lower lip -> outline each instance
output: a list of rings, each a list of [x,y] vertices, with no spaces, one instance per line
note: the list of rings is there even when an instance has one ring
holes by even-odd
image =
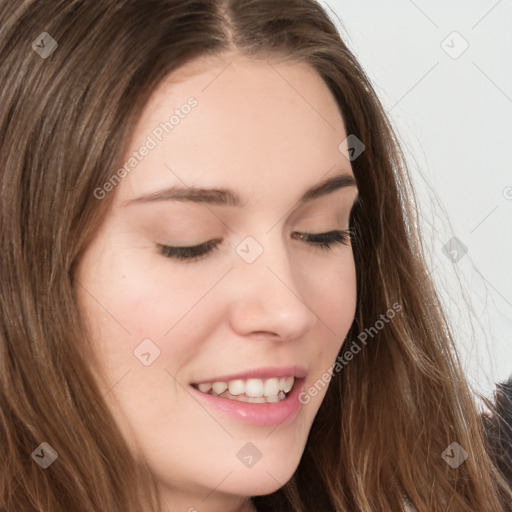
[[[255,425],[276,425],[293,422],[302,404],[298,400],[299,395],[303,387],[305,379],[301,379],[296,379],[293,387],[285,399],[278,402],[268,403],[254,403],[244,402],[217,397],[209,394],[204,393],[191,386],[190,387],[199,400],[207,406],[217,409],[231,417],[241,421]]]

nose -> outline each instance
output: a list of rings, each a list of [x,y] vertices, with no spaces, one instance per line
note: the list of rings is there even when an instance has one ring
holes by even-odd
[[[230,318],[231,327],[241,336],[263,337],[278,341],[287,341],[299,338],[312,329],[319,320],[317,314],[307,302],[307,291],[311,284],[311,279],[307,279],[304,272],[294,264],[282,242],[278,243],[274,239],[273,248],[265,247],[260,257],[250,264],[241,259],[237,261],[231,276],[235,281]]]

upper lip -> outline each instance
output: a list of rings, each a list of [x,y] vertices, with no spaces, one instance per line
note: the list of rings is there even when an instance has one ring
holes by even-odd
[[[293,365],[291,366],[284,366],[280,367],[274,366],[261,367],[237,373],[204,379],[192,383],[195,384],[199,384],[217,382],[226,382],[239,379],[244,380],[252,378],[267,379],[275,377],[279,378],[292,376],[298,379],[306,377],[307,371],[302,365]]]

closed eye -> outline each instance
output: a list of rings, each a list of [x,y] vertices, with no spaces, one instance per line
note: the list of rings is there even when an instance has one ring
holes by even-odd
[[[349,229],[345,230],[334,230],[329,232],[317,234],[293,232],[292,237],[304,241],[309,245],[321,250],[332,250],[333,246],[340,244],[350,246],[353,238],[353,232]],[[159,249],[161,254],[167,257],[183,261],[195,261],[218,249],[222,240],[218,239],[214,239],[199,245],[187,247],[180,247],[158,244]]]

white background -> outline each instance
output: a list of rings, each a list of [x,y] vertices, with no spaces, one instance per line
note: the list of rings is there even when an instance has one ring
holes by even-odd
[[[387,0],[322,0],[324,5],[372,81],[403,145],[416,187],[426,250],[429,254],[429,265],[451,322],[453,332],[460,349],[461,360],[476,391],[491,397],[495,382],[505,380],[512,371],[512,0]],[[461,240],[469,252],[454,264],[441,249],[454,236]]]

